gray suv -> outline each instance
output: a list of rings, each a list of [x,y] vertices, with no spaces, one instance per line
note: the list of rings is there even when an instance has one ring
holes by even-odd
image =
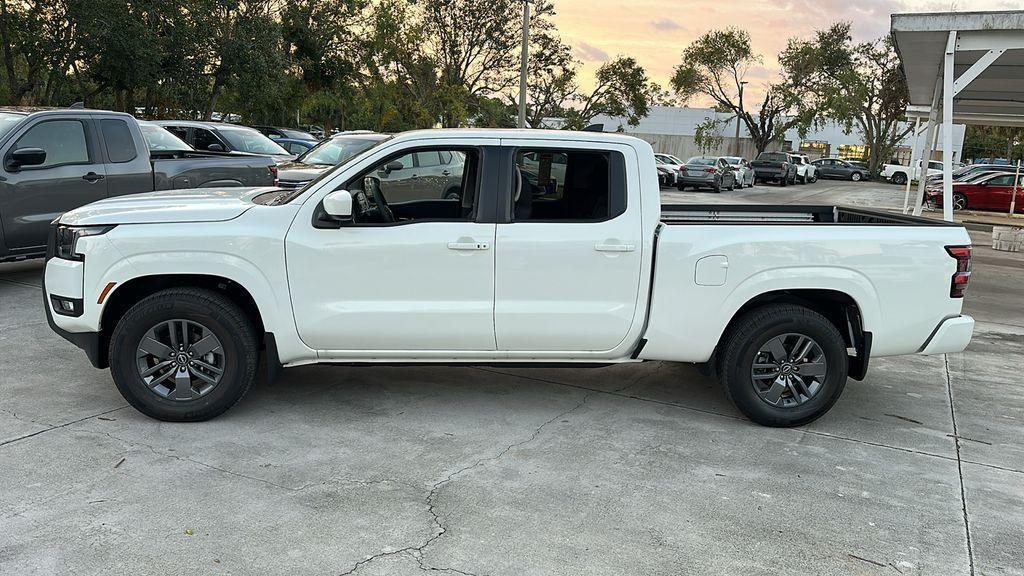
[[[464,153],[458,151],[432,150],[411,153],[389,162],[377,171],[382,193],[388,203],[402,202],[430,197],[441,199],[461,199],[461,186],[465,161]]]

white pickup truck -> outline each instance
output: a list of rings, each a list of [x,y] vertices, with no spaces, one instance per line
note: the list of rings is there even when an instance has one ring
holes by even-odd
[[[884,179],[898,185],[905,184],[909,179],[914,180],[920,179],[921,175],[921,162],[919,159],[912,171],[910,167],[897,164],[884,164],[880,176]],[[927,176],[942,175],[942,163],[938,161],[928,161]]]
[[[401,133],[336,166],[300,190],[235,188],[157,192],[102,200],[64,214],[53,226],[44,282],[46,312],[53,330],[84,349],[96,368],[110,367],[115,384],[132,406],[157,419],[194,422],[219,415],[238,401],[254,381],[262,355],[272,380],[282,368],[312,363],[566,364],[601,365],[659,360],[700,363],[719,376],[733,402],[750,419],[769,426],[802,425],[824,414],[839,397],[848,378],[863,379],[870,356],[956,352],[966,348],[975,322],[960,311],[970,274],[970,239],[963,227],[936,221],[829,206],[661,205],[653,152],[645,141],[622,135],[567,131],[436,130]],[[450,153],[462,156],[460,196],[439,198],[412,170],[396,170],[395,166],[418,166]],[[526,157],[536,174],[522,169]]]

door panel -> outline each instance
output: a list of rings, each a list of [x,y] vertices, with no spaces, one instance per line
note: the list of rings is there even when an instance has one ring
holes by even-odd
[[[289,232],[287,247],[289,283],[293,298],[296,323],[300,337],[308,346],[320,350],[495,350],[492,313],[494,289],[493,277],[495,225],[466,222],[420,222],[405,225],[372,227],[345,227],[335,230],[305,229]],[[483,249],[466,249],[461,245],[484,244]]]
[[[550,177],[558,181],[554,191],[532,190],[533,207],[515,205],[515,214],[532,214],[515,222],[497,225],[495,272],[495,329],[498,351],[606,351],[618,346],[631,327],[636,307],[642,258],[642,240],[639,199],[635,194],[639,183],[638,161],[630,148],[607,145],[597,150],[614,150],[620,154],[621,186],[630,191],[624,211],[614,218],[601,222],[572,221],[561,217],[559,221],[530,220],[539,213],[538,203],[555,198],[566,199],[576,192],[577,184],[564,180],[574,173],[572,154],[557,170],[552,166]],[[540,169],[541,164],[532,162],[522,167]],[[517,195],[521,199],[529,197],[525,188]],[[580,143],[566,144],[576,149]],[[541,170],[540,179],[549,176]],[[557,152],[556,143],[550,149]]]
[[[455,205],[450,221],[417,220],[414,211],[395,210],[401,221],[386,225],[365,219],[331,228],[316,228],[308,218],[298,217],[286,238],[289,284],[298,334],[309,347],[327,352],[379,350],[384,351],[495,351],[493,312],[495,240],[494,206],[495,179],[478,169],[485,151],[494,155],[498,140],[473,139],[459,148],[467,153],[467,179],[479,194],[464,206]],[[389,176],[414,170],[410,153],[408,169],[392,171],[387,179],[381,177],[382,195],[395,204],[403,198],[425,210],[423,218],[447,218],[435,209],[434,191],[410,182],[407,189],[385,187],[406,180]],[[352,191],[381,176],[388,158],[401,151],[388,152],[385,147],[380,156],[330,186]],[[491,222],[472,222],[471,218],[487,219]],[[320,199],[306,203],[319,206]],[[416,145],[429,147],[429,140]]]

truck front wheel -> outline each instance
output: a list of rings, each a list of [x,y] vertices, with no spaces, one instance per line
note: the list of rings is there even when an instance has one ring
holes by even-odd
[[[239,306],[220,293],[199,288],[171,288],[150,295],[131,307],[118,322],[111,336],[109,354],[113,379],[123,397],[134,407],[148,416],[164,421],[203,421],[220,415],[241,399],[255,379],[259,356],[258,340],[252,323]]]
[[[786,304],[774,304],[755,309],[737,320],[723,339],[720,358],[719,374],[727,395],[742,413],[756,423],[774,427],[800,426],[816,420],[828,411],[841,395],[847,379],[847,351],[843,338],[834,325],[821,314],[802,306]]]

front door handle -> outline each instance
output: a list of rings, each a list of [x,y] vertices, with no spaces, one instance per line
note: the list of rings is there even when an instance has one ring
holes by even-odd
[[[448,249],[455,250],[488,250],[490,246],[488,242],[474,242],[449,242],[447,245]]]
[[[85,180],[91,183],[94,183],[105,178],[103,175],[94,172],[90,172],[81,177]]]
[[[632,244],[604,244],[600,243],[595,245],[595,250],[605,252],[631,252],[636,250],[636,246]]]

